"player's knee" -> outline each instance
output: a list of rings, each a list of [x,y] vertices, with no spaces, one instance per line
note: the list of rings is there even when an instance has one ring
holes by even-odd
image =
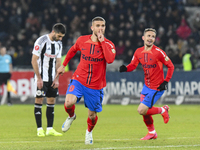
[[[138,108],[137,110],[140,115],[146,115],[146,111],[144,109]]]

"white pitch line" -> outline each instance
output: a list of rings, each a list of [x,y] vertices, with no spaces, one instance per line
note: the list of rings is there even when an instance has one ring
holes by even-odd
[[[77,142],[83,142],[84,140],[84,139],[82,140],[57,140],[43,141],[45,140],[39,141],[7,141],[3,142],[5,141],[0,141],[0,144],[7,143],[31,143],[46,142],[63,142],[67,141],[74,142],[72,141]],[[107,142],[108,141],[132,141],[137,140],[141,141],[140,140],[139,138],[133,138],[131,139],[106,139]],[[168,138],[158,138],[161,139],[166,139],[170,140],[179,139],[184,139],[188,138],[186,139],[193,138],[200,138],[200,137],[172,137]],[[104,141],[105,139],[95,139],[95,141]]]
[[[200,145],[166,145],[164,146],[141,146],[127,147],[116,147],[102,148],[93,148],[93,150],[105,150],[109,149],[107,150],[112,149],[139,149],[143,148],[141,149],[146,148],[167,148],[171,147],[169,148],[182,147],[200,147]],[[92,150],[90,149],[79,149],[82,150]]]

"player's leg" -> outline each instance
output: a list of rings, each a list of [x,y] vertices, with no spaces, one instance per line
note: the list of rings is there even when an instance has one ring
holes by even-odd
[[[56,99],[55,99],[58,95],[58,88],[54,88],[50,85],[52,85],[52,82],[44,82],[43,88],[44,87],[46,87],[47,88],[46,93],[47,104],[46,111],[47,124],[46,135],[58,136],[62,136],[62,133],[57,132],[53,127],[54,117],[54,108]]]
[[[54,111],[55,101],[55,97],[47,97],[47,105],[46,112],[47,124],[46,135],[58,136],[62,136],[62,133],[57,132],[53,127],[54,117]]]
[[[140,102],[141,102],[139,106],[138,107],[138,113],[141,115],[143,115],[143,120],[148,130],[148,134],[144,137],[140,139],[143,140],[155,139],[157,138],[157,134],[154,127],[153,120],[152,116],[150,115],[146,115],[148,111],[148,109],[152,107],[153,103],[152,98],[153,100],[155,96],[153,95],[157,92],[154,90],[152,90],[147,87],[144,84],[144,86],[141,93]]]
[[[38,98],[36,97],[35,99],[34,112],[36,122],[37,128],[37,136],[42,137],[44,137],[45,136],[44,131],[42,127],[42,111],[43,97]]]
[[[88,117],[87,121],[88,127],[86,130],[85,140],[85,144],[93,144],[93,141],[92,132],[96,124],[98,119],[97,112],[101,112],[102,110],[103,91],[103,89],[99,90],[90,89],[86,87],[84,87],[84,101],[85,105],[88,109]]]
[[[93,144],[93,140],[92,133],[93,129],[95,126],[97,122],[98,118],[97,113],[94,111],[90,111],[88,108],[88,117],[87,122],[88,126],[86,130],[85,140],[85,144]]]
[[[62,126],[62,131],[65,132],[69,130],[72,123],[76,118],[75,109],[75,103],[80,101],[79,100],[81,99],[82,95],[82,84],[76,80],[71,80],[67,90],[66,95],[64,106],[65,110],[68,115],[67,119],[65,121]]]
[[[44,131],[42,127],[42,109],[43,101],[45,94],[43,93],[46,93],[46,86],[43,82],[43,86],[42,89],[38,89],[37,86],[37,80],[34,80],[34,92],[33,94],[35,98],[34,113],[36,123],[37,127],[37,136],[42,137],[46,136],[45,135]]]

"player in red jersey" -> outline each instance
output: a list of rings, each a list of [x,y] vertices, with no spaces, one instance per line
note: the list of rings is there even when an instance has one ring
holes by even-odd
[[[136,68],[139,63],[141,63],[144,71],[144,73],[145,79],[144,77],[145,82],[144,86],[142,90],[140,100],[141,102],[138,108],[138,113],[143,116],[144,123],[146,124],[148,130],[148,134],[144,137],[140,139],[143,140],[155,139],[157,138],[157,134],[154,127],[152,115],[159,114],[161,114],[164,120],[164,123],[168,123],[169,119],[169,115],[168,113],[169,107],[166,105],[162,107],[155,107],[153,106],[162,95],[167,88],[167,85],[173,74],[174,69],[174,65],[173,64],[164,51],[154,45],[155,40],[156,36],[156,30],[151,28],[147,28],[146,30],[145,28],[144,34],[142,38],[144,42],[144,46],[139,48],[135,51],[134,55],[130,64],[126,66],[124,65],[120,66],[119,71],[122,72],[128,72],[132,71]],[[168,69],[167,74],[165,79],[164,80],[163,63]]]
[[[92,131],[96,123],[98,118],[96,113],[102,111],[103,89],[106,85],[106,64],[114,61],[116,53],[114,44],[110,41],[104,37],[105,29],[105,20],[101,17],[95,17],[92,21],[91,31],[93,31],[91,35],[80,36],[77,40],[75,44],[71,47],[66,56],[62,66],[57,70],[57,76],[64,73],[65,67],[71,59],[76,53],[77,51],[81,51],[81,55],[80,62],[76,70],[73,75],[68,88],[66,95],[64,107],[69,116],[63,124],[62,131],[65,132],[70,128],[71,124],[76,117],[74,112],[75,108],[75,103],[79,102],[82,96],[84,96],[84,101],[85,105],[88,109],[88,117],[87,121],[88,127],[86,131],[85,144],[93,144]]]

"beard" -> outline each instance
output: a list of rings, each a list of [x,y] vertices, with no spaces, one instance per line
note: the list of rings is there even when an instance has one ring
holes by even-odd
[[[54,34],[52,37],[53,41],[58,41],[58,40]]]

